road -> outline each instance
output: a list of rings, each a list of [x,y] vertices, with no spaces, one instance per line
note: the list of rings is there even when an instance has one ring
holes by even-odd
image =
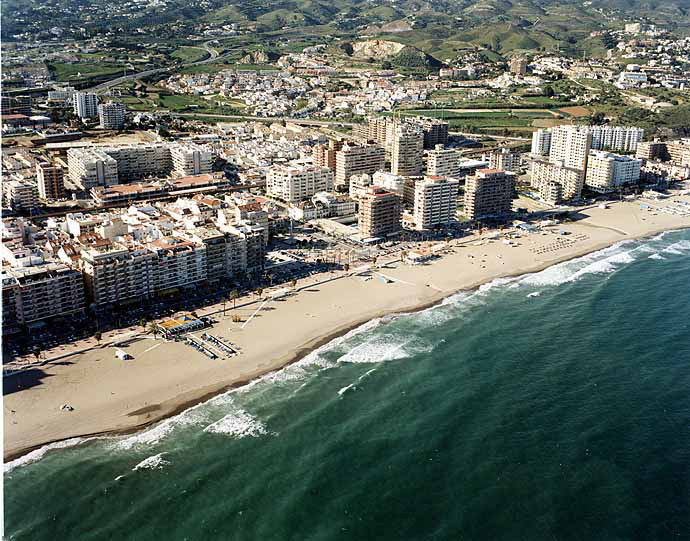
[[[152,75],[165,72],[182,67],[201,65],[217,61],[233,52],[230,50],[220,57],[218,52],[209,45],[215,39],[205,41],[201,46],[190,46],[201,49],[209,53],[209,57],[199,61],[181,65],[175,65],[139,72],[124,76],[119,77],[94,86],[90,90],[94,92],[99,93],[130,80],[138,79]]]
[[[326,127],[334,125],[345,126],[351,127],[356,125],[355,123],[333,120],[318,120],[289,117],[268,117],[244,115],[229,115],[210,113],[187,113],[165,112],[171,116],[182,117],[204,117],[225,118],[235,120],[244,120],[265,121],[278,122],[283,121],[301,125],[312,126],[321,126]],[[158,111],[162,113],[164,111]]]
[[[518,137],[500,136],[491,134],[483,133],[452,132],[449,132],[449,135],[461,136],[473,138],[480,137],[484,137],[492,139],[499,141],[508,141],[523,142],[523,143],[531,141],[531,138],[522,137]]]

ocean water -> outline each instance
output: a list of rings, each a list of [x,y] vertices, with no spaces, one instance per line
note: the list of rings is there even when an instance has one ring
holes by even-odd
[[[517,279],[499,280],[421,312],[374,320],[317,350],[303,360],[240,389],[222,395],[140,433],[128,436],[71,441],[37,451],[5,466],[5,537],[14,540],[391,540],[690,539],[690,230],[629,242]]]

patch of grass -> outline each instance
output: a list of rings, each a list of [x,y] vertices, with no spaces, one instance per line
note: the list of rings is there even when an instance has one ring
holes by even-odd
[[[61,82],[79,79],[84,79],[93,78],[115,74],[122,72],[126,69],[126,65],[122,65],[107,63],[54,63],[49,65],[54,74],[55,79]]]
[[[200,47],[183,46],[178,49],[172,53],[171,57],[179,59],[184,63],[190,63],[199,61],[203,60],[209,57],[209,53],[207,51]]]

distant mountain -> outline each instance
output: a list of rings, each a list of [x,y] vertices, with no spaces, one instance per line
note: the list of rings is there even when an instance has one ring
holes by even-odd
[[[155,3],[134,3],[127,0],[55,0],[48,8],[44,0],[3,0],[2,5],[2,35],[5,40],[19,33],[41,35],[55,28],[63,30],[65,36],[82,34],[95,35],[114,28],[120,30],[150,29],[166,25],[182,33],[191,31],[200,24],[252,24],[258,32],[312,32],[321,34],[390,39],[416,47],[438,58],[450,57],[463,48],[483,46],[502,56],[518,50],[555,49],[577,52],[588,47],[591,32],[622,28],[625,22],[645,20],[682,35],[690,35],[690,0],[502,0],[334,0],[206,0],[193,4],[186,0],[160,0]]]

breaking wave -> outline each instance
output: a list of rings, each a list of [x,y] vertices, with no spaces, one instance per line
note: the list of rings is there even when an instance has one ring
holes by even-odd
[[[143,460],[134,467],[131,471],[136,471],[144,469],[161,469],[170,462],[166,460],[162,457],[167,453],[160,453],[149,457]]]
[[[219,420],[211,424],[204,428],[204,432],[232,436],[239,438],[246,437],[257,437],[268,434],[266,427],[260,420],[243,410],[239,410],[228,414]]]

